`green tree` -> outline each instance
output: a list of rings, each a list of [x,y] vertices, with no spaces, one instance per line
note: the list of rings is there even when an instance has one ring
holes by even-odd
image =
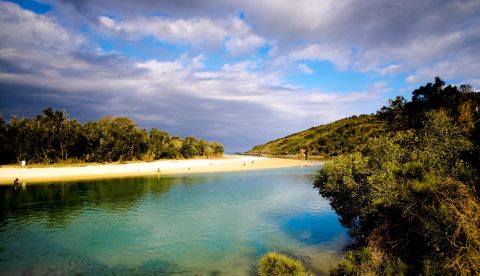
[[[147,134],[145,130],[137,128],[135,122],[128,118],[124,117],[103,117],[98,123],[98,127],[101,133],[101,136],[99,146],[97,150],[97,154],[104,157],[106,161],[112,161],[139,160],[146,151],[147,149]]]
[[[96,122],[92,121],[82,124],[75,120],[68,119],[66,111],[56,111],[51,108],[46,108],[32,119],[12,116],[10,122],[6,123],[0,116],[0,163],[10,163],[25,160],[29,163],[35,163],[70,162],[82,161],[91,162],[119,161],[170,158],[191,158],[197,156],[216,156],[223,153],[223,146],[215,142],[208,142],[191,137],[185,138],[185,142],[178,137],[171,137],[166,133],[154,128],[148,133],[145,129],[139,128],[133,120],[125,117],[106,117]]]
[[[4,164],[12,162],[11,158],[12,154],[10,151],[9,145],[10,143],[8,134],[7,129],[8,126],[3,117],[0,114],[0,164]]]
[[[191,158],[195,156],[198,156],[199,154],[197,146],[197,140],[193,137],[186,137],[183,141],[181,148],[180,147],[180,152],[184,158]]]
[[[363,152],[339,157],[325,166],[314,182],[322,195],[330,199],[332,206],[340,216],[343,224],[348,227],[355,243],[335,272],[342,274],[402,274],[471,274],[480,269],[480,204],[475,192],[476,187],[468,184],[468,171],[474,169],[463,159],[464,153],[473,150],[473,145],[446,112],[442,110],[425,114],[427,120],[420,130],[401,132],[390,138],[386,137],[370,140]]]
[[[183,142],[182,141],[178,136],[174,136],[170,138],[169,144],[166,153],[166,158],[170,158],[175,159],[180,158],[182,157],[181,150]]]
[[[98,149],[100,146],[100,142],[102,135],[99,125],[97,122],[90,121],[85,124],[81,126],[80,135],[78,138],[78,146],[80,149],[80,153],[79,157],[88,162],[100,162],[104,160],[102,154]]]
[[[224,153],[224,149],[223,145],[217,142],[211,142],[210,145],[213,151],[213,155],[216,156],[222,156]]]
[[[14,156],[14,161],[18,163],[22,160],[32,160],[37,161],[36,159],[41,157],[30,154],[28,154],[33,152],[32,147],[31,141],[34,141],[35,136],[32,132],[32,125],[31,121],[25,118],[20,119],[16,116],[13,116],[7,128],[7,136],[10,137],[10,150]],[[44,145],[39,147],[44,150],[43,153],[46,157],[47,156]],[[33,144],[34,148],[37,145]]]
[[[148,149],[149,147],[148,154],[151,156],[156,160],[162,158],[167,158],[168,156],[168,149],[170,141],[170,138],[166,132],[160,131],[156,128],[152,128],[149,134],[149,144]]]

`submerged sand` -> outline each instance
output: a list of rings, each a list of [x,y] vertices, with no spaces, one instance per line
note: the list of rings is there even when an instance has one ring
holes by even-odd
[[[164,160],[151,162],[120,164],[93,165],[74,167],[54,167],[40,168],[12,167],[0,168],[0,185],[12,185],[15,178],[18,178],[20,183],[30,183],[54,181],[104,178],[126,176],[163,175],[197,173],[222,172],[278,168],[300,166],[307,166],[317,164],[319,162],[304,161],[300,160],[246,156],[229,155],[222,158],[214,159],[169,160]]]

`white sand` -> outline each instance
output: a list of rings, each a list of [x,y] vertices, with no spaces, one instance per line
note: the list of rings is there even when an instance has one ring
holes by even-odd
[[[54,167],[40,168],[10,167],[0,168],[0,184],[8,184],[12,185],[15,178],[19,178],[20,183],[42,182],[60,180],[89,179],[122,176],[157,175],[188,173],[199,173],[229,171],[236,171],[275,168],[289,167],[305,165],[311,165],[311,162],[297,160],[270,158],[247,156],[238,156],[230,155],[222,158],[214,159],[169,160],[164,160],[152,162],[121,164],[97,165],[93,165],[74,167]]]

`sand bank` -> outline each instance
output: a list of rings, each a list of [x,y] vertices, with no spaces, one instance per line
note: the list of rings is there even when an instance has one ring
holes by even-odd
[[[104,178],[126,176],[163,175],[193,173],[221,172],[251,170],[313,165],[319,162],[302,161],[298,160],[245,156],[227,155],[222,158],[214,159],[169,160],[164,160],[152,162],[120,164],[93,165],[77,167],[58,167],[36,168],[14,167],[0,168],[0,185],[12,185],[14,179],[19,177],[20,183],[24,182],[29,183],[68,180],[74,180]]]

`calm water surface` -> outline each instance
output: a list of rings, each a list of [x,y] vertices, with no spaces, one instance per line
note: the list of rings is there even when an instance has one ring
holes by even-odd
[[[46,185],[27,185],[16,190],[12,187],[0,187],[0,275],[119,274],[123,275],[138,274],[247,275],[256,273],[255,266],[260,255],[273,250],[296,256],[302,260],[310,270],[318,274],[324,273],[338,261],[341,251],[347,240],[346,230],[339,224],[337,215],[312,186],[312,180],[319,167],[294,168],[228,173],[141,177],[102,180],[53,183]]]

